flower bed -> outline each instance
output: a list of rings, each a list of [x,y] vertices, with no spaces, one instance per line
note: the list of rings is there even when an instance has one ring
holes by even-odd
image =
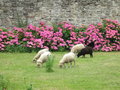
[[[42,48],[49,48],[56,51],[59,50],[66,50],[70,49],[73,45],[81,43],[85,44],[85,39],[89,37],[90,35],[90,37],[87,43],[92,42],[90,41],[94,39],[96,40],[94,50],[99,51],[119,51],[120,49],[120,24],[118,21],[114,20],[112,20],[104,19],[102,23],[99,23],[95,25],[92,24],[88,26],[83,25],[79,27],[77,27],[71,24],[66,22],[62,22],[57,24],[52,25],[54,26],[49,26],[44,23],[45,22],[40,22],[40,26],[38,27],[31,25],[31,24],[24,28],[22,28],[14,27],[13,30],[10,31],[5,29],[0,29],[0,51],[10,51],[12,52],[17,51],[26,52],[34,50],[38,50]]]

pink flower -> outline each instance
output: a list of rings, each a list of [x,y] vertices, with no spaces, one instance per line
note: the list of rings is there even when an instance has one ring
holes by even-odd
[[[1,34],[7,34],[7,32],[1,32]]]
[[[71,47],[75,45],[73,44],[69,44],[70,47],[71,45]]]
[[[0,39],[0,43],[2,41],[1,37]]]
[[[27,38],[24,38],[23,41],[27,41]]]
[[[65,41],[68,43],[72,43],[72,41],[70,40]]]
[[[14,27],[13,28],[13,29],[18,31],[21,32],[22,32],[22,28]]]
[[[28,44],[33,45],[33,42],[28,42]]]
[[[59,46],[66,46],[66,44],[64,44],[60,43]]]
[[[40,20],[40,25],[43,26],[45,25],[45,22],[41,21]]]
[[[0,31],[3,31],[1,28]]]
[[[52,49],[57,50],[59,49],[55,46],[51,46]]]
[[[30,24],[29,26],[28,24],[28,29],[35,30],[36,30],[36,27]]]

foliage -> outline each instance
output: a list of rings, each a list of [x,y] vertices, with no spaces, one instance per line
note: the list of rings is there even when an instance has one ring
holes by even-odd
[[[50,56],[49,55],[48,60],[46,63],[46,71],[49,72],[53,72],[53,69],[52,69],[54,61],[54,57]]]
[[[32,87],[33,87],[32,84],[28,84],[26,80],[26,78],[24,78],[24,82],[26,90],[33,90]]]
[[[26,89],[28,90],[32,90],[32,84],[30,84],[30,86]]]
[[[85,44],[85,42],[86,38],[90,37],[87,43],[87,44],[91,42],[92,40],[96,40],[94,50],[99,51],[119,51],[120,49],[120,24],[118,21],[114,20],[104,19],[102,23],[99,23],[95,25],[91,24],[87,26],[83,25],[81,27],[77,27],[67,22],[62,22],[57,24],[53,24],[53,26],[49,26],[44,23],[45,22],[40,22],[40,26],[38,27],[31,25],[31,24],[26,27],[23,28],[15,27],[11,31],[4,29],[0,29],[0,49],[1,51],[5,51],[16,52],[16,51],[21,52],[31,52],[35,50],[35,51],[42,48],[48,48],[53,51],[59,51],[66,50],[70,49],[73,45],[82,43]],[[12,50],[14,49],[13,47],[14,45],[16,50]]]
[[[9,83],[9,82],[5,77],[4,79],[3,75],[0,75],[0,90],[7,90]]]

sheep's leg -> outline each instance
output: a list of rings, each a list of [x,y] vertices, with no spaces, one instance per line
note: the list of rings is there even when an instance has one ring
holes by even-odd
[[[66,68],[66,63],[64,63],[63,67]]]
[[[93,54],[91,52],[90,57],[93,57]]]
[[[69,68],[69,63],[65,63],[67,64],[67,68]]]
[[[72,62],[70,62],[70,69],[72,66]]]
[[[73,61],[74,63],[74,68],[75,66],[75,60]]]
[[[83,58],[85,58],[85,54],[84,53]]]
[[[43,67],[43,64],[41,62],[40,67]]]
[[[64,68],[66,68],[66,62],[64,65]]]
[[[67,65],[63,64],[63,68],[67,67],[65,66]]]
[[[79,52],[77,55],[78,58],[81,56]]]
[[[69,64],[68,66],[69,63],[66,63],[66,68],[69,68]]]

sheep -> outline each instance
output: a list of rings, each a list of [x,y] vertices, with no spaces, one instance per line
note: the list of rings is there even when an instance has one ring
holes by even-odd
[[[70,63],[70,66],[72,66],[72,62],[74,62],[74,67],[75,65],[75,54],[72,52],[68,52],[70,53],[65,54],[62,58],[59,63],[59,67],[62,68],[64,66],[65,68],[65,62],[66,64]]]
[[[93,57],[93,49],[95,46],[95,41],[97,40],[93,39],[87,46],[80,51],[79,52],[77,55],[77,57],[81,56],[82,54],[84,58],[85,56],[85,54],[90,54],[90,57]],[[85,41],[85,44],[87,44],[87,42],[90,37],[89,35],[88,37]]]
[[[82,54],[83,56],[84,58],[85,56],[85,54],[90,54],[90,57],[93,57],[93,48],[89,46],[87,46],[81,50],[78,54],[77,57],[81,56]]]
[[[74,45],[71,49],[71,53],[72,52],[76,54],[78,54],[78,52],[79,52],[84,48],[86,47],[82,44],[76,44],[78,45]]]
[[[51,52],[47,51],[48,52],[45,52],[42,54],[41,55],[38,59],[37,62],[37,66],[42,66],[42,64],[46,62],[51,55]]]
[[[78,57],[82,55],[83,55],[84,58],[85,56],[85,54],[90,54],[90,57],[93,57],[93,49],[95,45],[94,46],[95,41],[91,41],[91,43],[90,43],[84,48],[80,51],[79,52],[77,56]]]
[[[49,51],[49,49],[43,49],[41,50],[37,53],[33,59],[33,62],[36,62],[37,60],[41,55],[42,54],[45,52]]]

